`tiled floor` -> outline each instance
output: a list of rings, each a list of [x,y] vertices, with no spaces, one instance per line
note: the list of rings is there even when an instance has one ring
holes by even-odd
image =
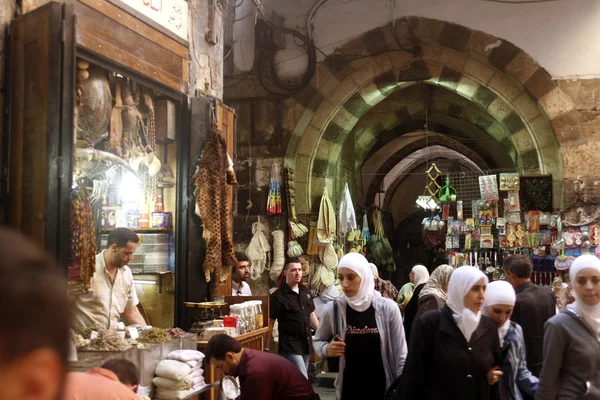
[[[336,400],[335,389],[331,388],[327,388],[321,387],[314,385],[315,392],[320,396],[321,400]]]

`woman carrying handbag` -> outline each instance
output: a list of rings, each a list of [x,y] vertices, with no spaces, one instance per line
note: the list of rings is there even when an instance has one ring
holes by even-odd
[[[373,274],[366,258],[359,253],[349,253],[341,259],[338,266],[338,274],[344,293],[337,302],[337,313],[334,312],[334,302],[327,304],[313,342],[314,351],[322,358],[340,357],[338,377],[335,382],[337,398],[341,400],[356,400],[368,398],[383,399],[386,390],[402,372],[407,351],[402,320],[398,306],[393,300],[383,298],[380,293],[375,291]],[[335,334],[336,323],[339,328],[339,338]]]

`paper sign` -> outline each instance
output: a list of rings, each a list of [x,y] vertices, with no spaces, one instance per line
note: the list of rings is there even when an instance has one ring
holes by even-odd
[[[90,340],[93,340],[97,338],[98,336],[98,332],[96,331],[92,331],[90,335]]]
[[[122,3],[126,4],[185,40],[188,40],[189,9],[188,4],[185,0],[121,0]]]

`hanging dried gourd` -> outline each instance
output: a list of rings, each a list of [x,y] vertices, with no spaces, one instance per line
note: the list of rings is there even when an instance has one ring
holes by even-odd
[[[70,226],[71,240],[69,276],[70,280],[77,280],[81,282],[84,291],[88,290],[91,284],[91,279],[95,271],[96,249],[96,234],[93,219],[91,201],[88,192],[82,188],[76,188],[72,194],[71,199]]]
[[[275,162],[273,162],[271,170],[271,177],[269,187],[269,193],[267,201],[267,209],[266,213],[269,215],[281,214],[282,210],[281,182],[279,165]]]

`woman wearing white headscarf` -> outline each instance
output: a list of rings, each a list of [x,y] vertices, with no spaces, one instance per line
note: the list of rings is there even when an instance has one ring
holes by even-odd
[[[579,257],[572,263],[569,273],[574,292],[575,302],[566,306],[561,312],[548,320],[544,327],[543,356],[543,364],[536,399],[600,399],[600,350],[599,346],[600,334],[600,261],[595,255],[587,254]]]
[[[375,286],[375,290],[379,292],[383,297],[388,298],[394,300],[398,297],[398,291],[394,285],[388,280],[383,279],[379,277],[378,269],[376,265],[372,263],[369,263],[374,277]]]
[[[419,296],[429,279],[429,273],[426,267],[422,265],[417,265],[412,268],[411,274],[414,274],[414,284],[415,288],[413,292],[412,297],[405,308],[404,317],[404,326],[408,342],[410,339],[410,335],[413,323],[415,319],[418,309],[418,304]]]
[[[502,399],[515,400],[523,400],[522,392],[534,397],[537,389],[539,380],[527,369],[526,352],[522,328],[516,323],[510,320],[516,300],[516,296],[513,286],[505,281],[496,281],[489,284],[487,288],[483,310],[483,314],[489,317],[497,325],[501,350],[502,360],[500,366],[503,376],[499,383],[500,394]]]
[[[422,314],[431,310],[439,310],[445,305],[447,298],[447,293],[449,280],[454,268],[446,264],[442,264],[435,269],[419,295],[418,304],[418,310],[413,323],[413,327],[414,327]]]
[[[384,298],[374,288],[374,280],[372,271],[366,258],[358,253],[349,253],[340,260],[338,267],[338,276],[344,292],[337,301],[327,304],[313,341],[314,350],[321,358],[340,357],[339,371],[335,384],[338,399],[346,400],[370,398],[383,398],[386,389],[402,372],[407,351],[401,315],[398,306],[394,301]]]
[[[488,279],[479,269],[469,266],[456,268],[449,280],[447,304],[440,310],[426,312],[421,317],[410,340],[406,368],[401,380],[404,391],[404,398],[408,399],[465,400],[479,400],[498,399],[497,383],[501,372],[495,370],[500,360],[500,350],[497,330],[493,322],[481,313]]]

